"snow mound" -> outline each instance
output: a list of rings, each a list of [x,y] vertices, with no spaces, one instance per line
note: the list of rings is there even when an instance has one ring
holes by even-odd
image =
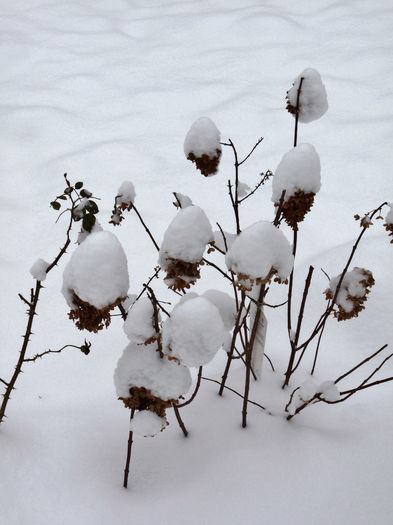
[[[128,312],[127,318],[123,325],[123,329],[129,340],[138,343],[143,343],[155,335],[156,333],[153,323],[154,311],[151,301],[147,298],[140,298],[132,307]]]
[[[226,337],[226,332],[222,318],[218,308],[207,299],[203,297],[195,297],[178,304],[173,310],[170,318],[164,324],[162,333],[163,341],[163,351],[167,354],[180,360],[184,365],[192,367],[198,367],[206,364],[212,360],[218,350],[224,342]]]
[[[170,224],[166,230],[160,250],[159,263],[162,268],[167,269],[168,265],[168,259],[175,259],[193,263],[201,262],[207,244],[213,241],[213,232],[209,221],[204,211],[198,206],[193,205],[180,210]]]
[[[216,156],[217,150],[221,152],[220,137],[220,133],[213,121],[207,117],[201,117],[193,123],[185,138],[184,147],[184,152],[187,158],[191,152],[197,157],[202,157],[204,154],[210,157]]]
[[[225,231],[223,232],[225,237],[225,242],[222,234],[220,230],[218,230],[213,232],[214,243],[216,247],[222,251],[226,252],[226,248],[225,243],[229,249],[229,247],[230,247],[237,237],[237,235],[233,233],[230,233]]]
[[[250,226],[240,233],[229,249],[225,257],[227,267],[239,275],[250,277],[252,279],[267,279],[272,269],[274,269],[281,280],[285,280],[290,273],[293,265],[293,257],[290,244],[282,232],[268,221],[260,221]]]
[[[116,205],[119,206],[123,204],[130,206],[134,203],[136,195],[134,186],[132,182],[128,181],[124,181],[119,188],[117,194],[116,201]]]
[[[145,346],[138,346],[135,342],[131,342],[124,350],[117,364],[114,375],[114,380],[117,396],[122,398],[126,398],[130,397],[130,389],[134,387],[143,387],[151,391],[153,395],[163,400],[177,400],[181,395],[186,394],[190,387],[192,382],[190,372],[188,368],[166,358],[160,358],[156,349],[156,345],[152,344]]]
[[[283,191],[285,190],[284,202],[288,201],[296,192],[301,191],[305,193],[317,193],[320,189],[321,185],[320,174],[320,158],[314,147],[310,144],[303,143],[289,151],[284,155],[277,168],[272,183],[272,202],[279,203]]]
[[[126,297],[129,285],[129,280],[126,255],[120,243],[114,234],[104,231],[100,231],[89,235],[82,244],[76,248],[64,270],[62,292],[69,306],[73,307],[73,297],[74,293],[83,301],[88,303],[98,309],[103,308],[113,303],[119,298]]]
[[[129,429],[136,434],[145,437],[153,437],[159,433],[166,428],[167,423],[165,418],[159,416],[153,412],[146,410],[142,411],[136,412],[133,418],[130,422]]]
[[[329,402],[333,402],[337,401],[340,397],[339,391],[336,385],[333,381],[325,381],[320,385],[318,390],[321,394],[321,398]]]
[[[35,262],[30,269],[30,273],[33,277],[35,279],[38,281],[43,281],[46,279],[47,273],[47,268],[49,267],[49,263],[44,260],[40,258],[35,261]]]
[[[321,79],[319,72],[311,68],[306,68],[295,80],[292,87],[287,93],[287,108],[295,117],[296,111],[297,99],[301,78],[303,78],[299,100],[299,121],[307,123],[320,118],[325,114],[328,108],[327,95],[325,87]]]
[[[228,294],[215,289],[211,289],[204,292],[202,296],[213,304],[219,311],[224,325],[224,329],[228,331],[232,329],[236,321],[236,307],[235,300]]]
[[[191,198],[186,195],[182,194],[178,192],[175,192],[174,194],[177,201],[174,205],[183,209],[193,205]]]

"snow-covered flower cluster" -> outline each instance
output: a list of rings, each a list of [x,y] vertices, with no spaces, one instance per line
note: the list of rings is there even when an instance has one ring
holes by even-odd
[[[388,231],[389,235],[389,236],[393,236],[393,204],[391,203],[390,205],[389,203],[390,209],[385,218],[384,228]],[[390,242],[393,244],[393,238]]]
[[[124,218],[123,211],[129,211],[132,209],[135,199],[136,195],[134,186],[132,182],[128,181],[124,181],[119,188],[115,199],[115,203],[114,208],[112,212],[111,219],[109,222],[115,226],[120,224]]]
[[[228,268],[237,274],[239,287],[245,290],[251,290],[254,283],[259,284],[268,283],[275,274],[277,282],[285,282],[291,271],[294,260],[290,244],[283,233],[271,223],[267,221],[260,221],[248,227],[240,233],[230,247],[225,258],[226,264]]]
[[[282,204],[282,214],[285,220],[292,228],[297,229],[297,224],[303,220],[305,215],[311,208],[313,204],[315,194],[319,191],[321,186],[320,173],[320,161],[319,156],[314,147],[310,144],[300,144],[285,154],[277,167],[272,184],[272,200],[276,206],[279,206],[283,192],[285,192]]]
[[[202,117],[195,121],[186,135],[184,146],[184,152],[187,159],[192,161],[201,172],[205,176],[213,175],[217,173],[219,161],[221,156],[220,133],[213,121],[207,117]]]
[[[142,297],[132,305],[128,313],[127,317],[123,325],[123,329],[128,338],[138,344],[149,344],[156,336],[156,331],[154,325],[154,309],[151,301],[147,298]],[[159,313],[157,311],[158,323],[161,319]]]
[[[325,87],[322,82],[320,74],[315,69],[307,68],[294,80],[293,85],[289,90],[286,97],[287,101],[287,110],[295,116],[298,112],[299,121],[307,123],[320,118],[324,115],[328,108],[327,95]]]
[[[353,270],[346,273],[343,279],[335,301],[334,316],[340,321],[352,318],[358,316],[359,312],[365,308],[364,303],[367,299],[367,296],[370,292],[370,288],[376,283],[370,270],[356,267]],[[324,292],[327,299],[333,300],[341,277],[341,274],[330,279],[329,286]]]
[[[199,267],[203,262],[203,254],[206,248],[207,244],[214,242],[212,229],[209,221],[206,215],[202,209],[195,205],[191,205],[179,211],[168,227],[164,235],[160,250],[159,261],[160,266],[167,272],[165,279],[166,284],[171,288],[175,290],[183,290],[196,282],[200,275]]]
[[[46,279],[47,271],[49,264],[41,258],[39,258],[35,262],[30,269],[30,273],[33,277],[35,279],[39,281],[43,281]]]
[[[310,403],[313,400],[317,398],[328,403],[333,403],[339,400],[340,394],[335,382],[330,380],[317,383],[313,378],[309,378],[301,384],[302,385],[293,392],[290,402],[286,408],[287,412],[291,415],[294,415],[297,409],[303,405]]]
[[[122,247],[116,236],[109,232],[102,231],[92,233],[76,248],[64,270],[62,292],[71,310],[69,314],[70,319],[74,320],[78,328],[96,332],[104,327],[108,327],[110,323],[110,311],[122,301],[127,295],[129,280],[126,256]]]

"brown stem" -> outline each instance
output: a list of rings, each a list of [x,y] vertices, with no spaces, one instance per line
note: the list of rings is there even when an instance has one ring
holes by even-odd
[[[297,145],[298,130],[299,112],[300,107],[299,109],[300,96],[302,85],[304,78],[305,77],[301,77],[298,90],[297,93],[296,107],[295,114],[295,119],[294,140],[294,147],[298,146]]]
[[[375,352],[363,360],[351,369],[345,373],[335,380],[335,384],[336,384],[359,368],[364,364],[372,359],[377,355],[383,351],[388,345],[389,344],[386,344],[381,347]]]
[[[192,395],[188,400],[181,404],[173,405],[178,408],[182,408],[190,404],[195,398],[198,392],[200,387],[202,374],[203,368],[201,365],[198,372],[197,381],[194,391]]]
[[[314,373],[318,356],[319,352],[320,345],[323,334],[327,323],[324,323],[319,335],[318,338],[316,349],[314,357],[313,366],[312,365],[311,376]],[[307,347],[305,347],[302,351],[302,353],[300,357],[302,357]]]
[[[129,487],[128,486],[129,468],[130,466],[132,447],[133,441],[133,431],[129,431],[128,441],[127,452],[126,463],[124,471],[123,487],[125,488]],[[134,418],[135,409],[132,409],[131,412],[130,421]]]
[[[160,249],[152,234],[150,230],[147,226],[138,210],[137,209],[133,203],[132,208],[134,210],[138,217],[142,225],[149,236],[157,251],[161,250]]]
[[[66,348],[75,348],[80,350],[81,348],[80,346],[72,345],[66,345],[64,346],[58,350],[52,350],[50,349],[46,351],[39,354],[36,354],[34,357],[30,358],[26,358],[22,361],[24,362],[33,362],[42,357],[48,354],[56,353],[60,353]]]
[[[224,386],[225,389],[230,391],[234,393],[241,398],[244,399],[244,396],[240,393],[232,388],[227,386]],[[260,404],[257,403],[249,399],[248,398],[248,403],[255,405],[264,410],[266,410],[266,408]],[[220,382],[216,380],[206,377],[202,377],[202,379],[208,381],[213,382],[217,384],[220,384]],[[270,411],[269,413],[268,411],[269,415],[271,415]]]
[[[172,405],[176,416],[176,418],[182,431],[184,435],[184,437],[186,437],[188,436],[188,432],[180,415],[180,413],[176,404],[174,404]]]
[[[257,307],[253,324],[249,343],[246,349],[246,372],[244,392],[244,396],[242,414],[242,426],[244,429],[247,425],[247,407],[249,391],[250,384],[251,366],[252,354],[259,322],[262,312],[263,301],[265,293],[265,284],[261,285],[258,300]]]
[[[222,275],[227,279],[232,282],[233,279],[217,265],[213,263],[205,258],[202,259],[204,263],[216,269]]]

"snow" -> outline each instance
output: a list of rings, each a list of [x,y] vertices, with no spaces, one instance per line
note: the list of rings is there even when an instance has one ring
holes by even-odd
[[[163,351],[169,355],[178,359],[185,365],[191,367],[197,367],[205,365],[211,361],[224,342],[226,337],[226,332],[221,315],[217,307],[208,299],[201,297],[194,297],[177,305],[172,312],[170,318],[163,324]]]
[[[217,154],[217,150],[221,152],[220,137],[220,133],[213,121],[207,117],[201,117],[193,123],[186,136],[184,144],[184,152],[187,158],[190,153],[193,153],[196,157],[200,157],[205,154],[210,157],[215,157]]]
[[[221,231],[219,230],[213,232],[214,244],[220,249],[225,252],[226,252],[226,245],[228,249],[229,248],[235,240],[237,237],[237,235],[233,233],[230,233],[226,231],[223,232],[225,237],[225,242]]]
[[[136,412],[133,418],[130,422],[130,430],[134,432],[134,433],[143,437],[153,437],[162,431],[166,427],[166,423],[165,419],[150,411],[145,410],[145,411]]]
[[[89,235],[74,251],[64,270],[62,292],[68,304],[72,309],[74,292],[82,300],[99,309],[108,306],[120,298],[126,297],[129,285],[129,279],[127,267],[127,259],[124,251],[116,236],[110,232],[100,231]]]
[[[49,267],[49,263],[40,258],[35,261],[35,262],[30,269],[30,272],[34,279],[35,279],[39,281],[45,281],[47,274],[47,268]]]
[[[247,194],[250,190],[251,189],[246,183],[239,181],[238,186],[238,197],[241,198],[247,195]]]
[[[166,358],[160,358],[157,350],[157,344],[153,343],[146,346],[139,346],[135,342],[131,342],[124,350],[117,364],[114,375],[114,379],[116,390],[116,396],[124,398],[130,397],[130,388],[135,387],[143,387],[151,391],[153,395],[163,400],[177,400],[181,395],[186,394],[191,385],[191,376],[188,368]]]
[[[393,224],[393,204],[389,204],[390,209],[388,213],[386,214],[385,221],[386,224],[391,225]]]
[[[272,268],[276,270],[277,274],[281,280],[285,280],[289,275],[291,271],[293,263],[293,257],[290,245],[284,234],[268,221],[260,221],[250,226],[241,232],[228,251],[225,257],[226,266],[239,275],[247,276],[253,279],[259,278],[263,280],[267,278]]]
[[[90,232],[86,231],[82,226],[81,230],[78,235],[77,242],[77,244],[80,244],[92,233],[103,231],[103,229],[100,223],[96,220]]]
[[[122,204],[131,205],[134,203],[136,195],[134,186],[132,182],[128,181],[123,181],[117,192],[116,205],[120,206]]]
[[[293,119],[285,109],[285,93],[294,78],[308,65],[320,71],[329,96],[329,111],[320,119],[299,127],[299,142],[313,143],[323,163],[323,184],[316,205],[299,232],[293,307],[296,316],[309,265],[315,266],[300,339],[305,337],[327,304],[322,292],[328,284],[321,267],[331,276],[341,273],[360,228],[352,217],[393,199],[391,187],[393,104],[392,40],[393,10],[391,2],[332,1],[258,2],[254,0],[104,1],[17,0],[0,2],[2,76],[0,82],[2,131],[0,217],[2,302],[0,320],[4,351],[0,352],[0,376],[5,379],[12,374],[26,323],[25,308],[17,292],[27,298],[34,283],[28,270],[37,257],[52,261],[63,242],[67,219],[49,209],[49,202],[63,191],[63,172],[74,182],[80,180],[101,199],[99,219],[106,230],[116,191],[123,180],[131,179],[137,188],[138,208],[157,239],[161,239],[173,213],[173,190],[188,195],[205,210],[213,226],[217,220],[226,232],[236,232],[227,192],[227,179],[233,176],[233,155],[224,145],[219,176],[203,179],[181,153],[186,130],[201,115],[211,116],[220,127],[223,141],[232,138],[242,159],[261,135],[264,143],[241,168],[240,180],[254,188],[260,172],[275,168],[293,142]],[[264,365],[261,382],[251,382],[251,399],[269,408],[273,416],[250,404],[248,429],[240,429],[241,399],[228,390],[219,398],[218,385],[203,380],[197,399],[180,411],[190,434],[184,440],[172,410],[166,410],[170,425],[155,440],[134,436],[129,491],[122,488],[130,415],[114,394],[112,372],[126,342],[121,317],[113,317],[109,330],[93,336],[89,357],[72,348],[25,365],[9,405],[8,418],[0,430],[0,520],[7,524],[56,525],[124,524],[132,519],[145,525],[211,524],[392,525],[393,459],[392,382],[360,392],[341,404],[314,404],[287,423],[282,413],[290,392],[309,374],[314,352],[309,348],[288,389],[280,390],[288,356],[288,341],[283,308],[264,308],[269,321],[265,348],[277,372]],[[377,282],[360,317],[344,324],[328,321],[315,374],[317,384],[344,373],[387,341],[392,348],[391,298],[393,293],[391,273],[392,246],[380,220],[365,235],[352,265],[370,267]],[[68,252],[51,272],[41,293],[29,355],[68,343],[83,344],[83,336],[67,318],[67,307],[59,291],[63,270],[73,251],[79,224],[74,225]],[[133,291],[138,295],[156,263],[156,252],[132,213],[115,231],[127,254]],[[241,205],[241,228],[274,216],[269,182]],[[227,280],[205,265],[197,292],[213,287],[231,293]],[[227,357],[220,350],[202,374],[220,380]],[[239,359],[233,363],[228,385],[242,393],[245,371]],[[364,369],[339,383],[341,391],[356,386],[374,367],[369,362]],[[151,282],[160,299],[176,303],[177,296],[156,279]],[[286,300],[287,287],[271,286],[267,301],[273,305]],[[377,377],[393,375],[391,360]],[[222,265],[221,253],[208,256]]]
[[[134,304],[128,312],[127,318],[123,325],[123,329],[129,340],[138,343],[143,343],[147,340],[155,335],[155,329],[153,325],[154,310],[150,299],[143,297],[136,302]]]
[[[176,192],[175,195],[177,200],[180,204],[180,208],[182,208],[182,209],[190,206],[193,205],[191,198],[186,195],[181,194],[183,193]]]
[[[319,386],[318,390],[321,394],[322,398],[329,402],[334,402],[338,400],[340,398],[339,391],[336,385],[333,381],[325,381]]]
[[[283,191],[285,190],[284,203],[298,191],[306,193],[316,193],[321,189],[320,170],[321,172],[319,155],[311,144],[299,144],[297,147],[292,149],[285,154],[281,160],[275,172],[272,183],[272,202],[279,203]]]
[[[180,210],[169,225],[164,235],[160,250],[159,263],[164,269],[167,268],[169,258],[171,258],[193,263],[201,262],[207,244],[213,240],[213,235],[210,223],[205,213],[200,207],[193,205]]]
[[[217,290],[213,289],[209,289],[202,294],[202,296],[213,304],[219,310],[222,320],[224,324],[224,328],[229,331],[234,327],[236,320],[236,309],[235,300],[227,293]]]
[[[288,104],[295,108],[297,104],[298,91],[302,77],[303,78],[299,100],[299,121],[306,123],[316,120],[323,116],[326,112],[328,108],[327,95],[325,87],[322,82],[320,73],[312,68],[307,68],[297,77],[287,95]]]

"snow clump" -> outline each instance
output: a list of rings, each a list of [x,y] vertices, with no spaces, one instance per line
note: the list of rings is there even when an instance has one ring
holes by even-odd
[[[127,318],[123,325],[123,329],[129,340],[138,343],[145,343],[156,335],[156,331],[153,325],[154,309],[151,301],[147,298],[140,298],[132,307],[128,312]]]
[[[225,238],[225,242],[222,233],[220,230],[217,230],[213,232],[214,244],[215,247],[224,252],[228,251],[227,250],[237,238],[236,234],[223,231]]]
[[[159,257],[159,263],[162,268],[168,272],[164,280],[169,287],[178,290],[183,290],[190,287],[200,277],[199,266],[201,264],[206,245],[214,241],[212,229],[209,221],[203,210],[197,206],[193,205],[180,210],[167,228],[161,245]]]
[[[155,412],[145,411],[136,412],[133,418],[130,422],[129,429],[136,434],[143,437],[153,437],[165,429],[168,423],[165,418],[158,416]]]
[[[229,331],[234,327],[236,320],[236,304],[234,299],[228,294],[215,289],[211,289],[204,292],[202,296],[216,306],[219,311],[226,330]]]
[[[217,173],[219,161],[221,154],[220,133],[212,120],[207,117],[202,117],[195,121],[186,135],[184,146],[184,152],[187,159],[195,163],[197,167],[205,177]]]
[[[176,198],[176,202],[174,202],[175,207],[177,207],[183,209],[192,205],[193,205],[191,198],[178,192],[174,192],[175,198]]]
[[[124,181],[121,185],[118,190],[116,198],[116,206],[123,206],[132,207],[135,200],[136,195],[134,186],[132,182],[128,181]]]
[[[109,232],[101,231],[89,235],[82,244],[76,248],[64,270],[62,292],[71,310],[69,317],[75,321],[78,328],[95,332],[110,324],[110,318],[109,311],[119,304],[127,295],[129,280],[126,256],[122,247],[116,236]]]
[[[294,260],[290,244],[283,233],[268,221],[260,221],[250,226],[241,232],[231,246],[226,255],[225,260],[228,268],[237,274],[239,287],[246,290],[251,290],[254,283],[261,284],[268,282],[276,274],[276,279],[280,282],[285,281],[291,272]]]
[[[46,279],[47,273],[47,268],[49,267],[49,263],[44,260],[40,258],[35,261],[35,262],[30,269],[30,273],[33,277],[35,279],[38,281],[43,281]]]
[[[241,198],[247,195],[247,194],[251,189],[247,184],[239,181],[238,186],[238,197]]]
[[[329,402],[333,402],[337,401],[340,397],[340,394],[338,389],[334,381],[325,381],[320,385],[318,390],[321,394],[321,398]]]
[[[296,78],[286,96],[287,102],[287,110],[296,117],[296,111],[298,92],[301,80],[303,77],[299,100],[298,114],[299,121],[307,123],[320,118],[325,114],[328,108],[327,95],[325,87],[321,79],[319,72],[311,68],[307,68]]]
[[[340,288],[335,301],[335,307],[333,312],[338,321],[349,319],[357,316],[365,308],[364,303],[367,299],[367,295],[370,293],[370,289],[375,283],[372,272],[363,268],[355,267],[352,271],[348,271],[343,278]],[[342,274],[330,279],[329,286],[324,292],[327,299],[332,301],[336,292]]]
[[[139,347],[136,342],[131,342],[124,350],[117,364],[114,375],[114,381],[117,395],[124,403],[129,408],[152,410],[162,416],[164,411],[189,390],[192,381],[190,372],[188,368],[166,357],[160,358],[154,344]]]
[[[313,204],[315,194],[320,190],[321,184],[320,171],[321,173],[320,158],[313,145],[304,143],[306,144],[300,144],[285,154],[277,167],[272,184],[272,200],[276,206],[279,206],[283,190],[285,192],[282,209],[282,213],[285,220],[292,228],[297,228],[297,224],[303,220],[305,215],[311,208]]]
[[[195,297],[178,304],[173,310],[170,317],[163,326],[162,336],[163,350],[167,355],[177,359],[186,366],[193,367],[198,367],[206,364],[212,360],[218,350],[225,341],[227,331],[218,308],[207,299],[203,297]]]
[[[389,236],[393,236],[393,203],[390,203],[389,205],[390,209],[385,218],[385,221],[384,226],[389,235]],[[393,239],[389,242],[393,244]]]
[[[91,230],[92,231],[89,231],[85,230],[82,225],[81,231],[78,233],[77,244],[80,244],[92,233],[103,231],[103,229],[100,223],[96,220]]]

